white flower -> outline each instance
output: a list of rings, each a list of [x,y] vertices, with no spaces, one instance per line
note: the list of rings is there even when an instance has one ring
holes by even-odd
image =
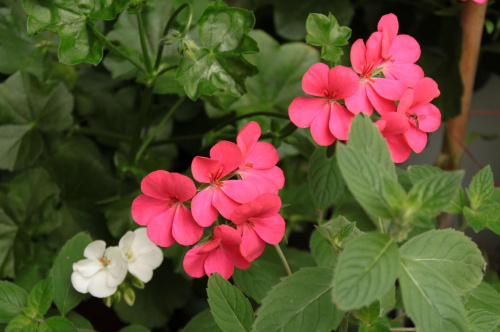
[[[128,264],[128,271],[140,280],[145,283],[151,280],[153,274],[153,270],[160,266],[163,260],[163,254],[160,248],[159,248],[147,237],[146,228],[140,228],[133,231],[128,231],[120,240],[118,245],[124,258]]]
[[[106,249],[106,242],[99,240],[91,243],[85,248],[84,253],[85,259],[77,262],[73,264],[73,272],[71,278],[73,286],[79,293],[90,293],[92,296],[102,298],[107,297],[115,293],[118,287],[124,280],[127,274],[127,262],[123,259],[119,247],[110,247]]]

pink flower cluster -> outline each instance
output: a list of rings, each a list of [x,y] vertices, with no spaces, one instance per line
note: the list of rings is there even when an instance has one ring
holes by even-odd
[[[191,168],[194,179],[202,184],[197,190],[193,181],[187,176],[160,170],[151,173],[142,180],[141,187],[143,194],[137,197],[132,204],[132,216],[137,223],[147,227],[147,233],[151,241],[161,246],[168,247],[175,242],[188,246],[197,243],[201,238],[206,227],[211,227],[219,214],[230,222],[234,227],[224,224],[213,227],[213,234],[208,241],[189,250],[184,259],[184,268],[187,274],[193,277],[201,277],[216,272],[227,278],[231,278],[235,266],[241,269],[249,268],[251,262],[261,255],[265,248],[266,243],[278,244],[284,236],[285,222],[279,213],[281,201],[277,194],[284,184],[284,176],[282,170],[276,166],[279,159],[278,152],[269,142],[257,142],[261,134],[261,127],[255,122],[251,122],[242,128],[237,137],[237,144],[227,141],[222,141],[214,145],[210,151],[210,158],[196,156],[192,162]]]
[[[420,58],[420,46],[414,38],[408,35],[398,35],[399,25],[397,18],[393,13],[382,16],[378,24],[378,31],[374,32],[365,43],[361,38],[353,43],[350,54],[352,69],[344,66],[337,66],[330,69],[326,64],[318,63],[311,66],[304,76],[302,82],[303,91],[312,97],[296,97],[289,107],[289,117],[294,124],[302,128],[310,128],[313,139],[320,145],[327,146],[332,144],[336,139],[347,140],[352,120],[357,113],[372,115],[374,109],[379,113],[380,119],[375,123],[387,141],[394,162],[403,162],[408,158],[412,150],[417,153],[421,153],[427,142],[427,133],[437,130],[441,122],[441,115],[438,109],[430,102],[440,94],[437,84],[431,78],[425,77],[422,69],[414,63]]]

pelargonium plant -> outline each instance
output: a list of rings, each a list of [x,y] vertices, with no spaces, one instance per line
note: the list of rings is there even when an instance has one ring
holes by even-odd
[[[485,52],[494,53],[500,28],[494,2],[482,6],[455,1],[393,2],[334,1],[320,6],[314,2],[245,2],[246,9],[229,6],[234,2],[153,0],[62,1],[6,0],[0,2],[0,269],[0,327],[6,331],[209,331],[378,332],[399,331],[500,332],[500,281],[494,255],[470,239],[478,231],[500,234],[500,195],[490,166],[482,167],[463,188],[464,171],[458,169],[462,150],[475,159],[454,120],[466,118],[473,82],[462,68],[486,68],[479,62],[463,64],[462,45],[470,45],[470,30],[487,29]],[[446,144],[436,166],[405,164],[418,159],[444,127]],[[480,51],[467,48],[465,55]]]

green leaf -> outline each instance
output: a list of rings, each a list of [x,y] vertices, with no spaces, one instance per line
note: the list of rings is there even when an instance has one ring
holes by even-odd
[[[408,172],[412,183],[415,184],[420,181],[431,177],[440,174],[442,174],[444,171],[438,167],[431,166],[427,165],[413,165],[408,167]]]
[[[77,292],[73,287],[71,283],[71,275],[73,271],[72,264],[83,258],[83,253],[85,248],[92,240],[89,235],[83,233],[79,233],[69,240],[67,242],[62,248],[59,254],[55,260],[52,272],[54,302],[63,316],[79,304],[84,297],[84,294]]]
[[[465,192],[463,188],[459,188],[459,189],[455,197],[450,204],[444,211],[448,213],[460,214],[463,213],[464,208],[466,205],[466,201]]]
[[[358,313],[362,321],[366,323],[371,323],[375,321],[379,316],[380,310],[380,301],[376,301],[371,304],[360,309],[359,309]]]
[[[496,327],[500,326],[500,317],[488,311],[484,310],[472,310],[467,312],[467,316],[470,326],[471,332],[486,332],[493,331]]]
[[[73,311],[66,313],[65,317],[73,323],[77,328],[85,330],[95,330],[89,320],[74,311]]]
[[[466,299],[465,306],[468,310],[484,310],[489,312],[499,317],[500,317],[500,293],[494,288],[490,285],[483,281],[478,287],[471,291]]]
[[[14,277],[14,261],[13,248],[18,228],[14,221],[8,216],[2,208],[0,208],[0,277]]]
[[[49,277],[41,281],[37,284],[34,287],[30,292],[28,302],[28,309],[35,314],[29,318],[34,318],[39,315],[43,317],[46,314],[52,303],[53,295],[53,286],[52,277]]]
[[[495,232],[495,233],[500,234],[500,203],[489,205],[477,211],[473,210],[468,207],[463,207],[463,213],[471,227],[477,232],[485,228],[488,228]]]
[[[280,281],[280,278],[286,274],[283,269],[279,264],[279,262],[271,262],[259,259],[252,262],[251,266],[247,269],[241,270],[236,268],[232,277],[236,286],[245,294],[260,303],[265,297],[269,290]]]
[[[338,168],[336,155],[328,159],[326,153],[327,147],[318,147],[309,160],[309,168],[308,177],[309,185],[315,205],[320,209],[324,209],[331,205],[339,195],[343,192],[345,185],[344,180]]]
[[[330,244],[343,248],[350,241],[363,233],[356,227],[356,223],[348,221],[345,217],[339,216],[331,220],[326,223],[316,227],[319,232]]]
[[[21,316],[17,316],[11,320],[5,329],[5,332],[33,332],[37,331],[38,323],[23,315],[19,315]]]
[[[455,292],[453,287],[441,274],[425,265],[407,258],[402,257],[400,272],[399,277],[404,306],[409,317],[412,319],[419,331],[426,332],[444,331],[455,332],[468,332],[467,326],[466,313],[459,295]]]
[[[442,275],[453,287],[456,293],[462,295],[477,287],[481,281],[483,277],[482,269],[485,262],[481,253],[474,242],[473,242],[462,233],[454,230],[449,229],[447,230],[434,230],[426,232],[411,239],[402,246],[400,250],[401,257],[402,256],[424,265]]]
[[[252,12],[241,8],[230,8],[221,1],[217,1],[205,10],[198,23],[198,29],[202,47],[199,51],[194,62],[185,56],[180,62],[176,77],[184,87],[186,94],[195,101],[200,95],[211,95],[221,89],[233,95],[238,96],[245,92],[245,77],[256,75],[258,71],[256,67],[248,62],[244,57],[243,53],[252,53],[258,51],[257,43],[246,34],[255,25],[255,18]]]
[[[328,17],[322,14],[310,13],[306,22],[306,30],[308,34],[306,36],[306,42],[311,45],[316,46],[322,46],[321,57],[328,61],[332,61],[337,64],[340,64],[340,59],[343,54],[343,50],[338,46],[343,46],[348,44],[348,41],[351,36],[351,29],[348,27],[339,25],[335,16],[331,13],[329,13]]]
[[[150,332],[150,330],[149,329],[144,327],[140,325],[131,325],[121,329],[120,330],[119,332]]]
[[[37,331],[40,332],[77,332],[77,329],[71,321],[63,317],[59,316],[54,316],[48,318],[41,323]]]
[[[366,323],[362,324],[360,327],[358,332],[390,332],[391,330],[389,327],[388,323],[381,320],[382,321],[376,321],[370,324]]]
[[[309,245],[311,250],[311,253],[318,266],[334,267],[337,261],[337,253],[333,247],[322,235],[318,230],[315,230],[310,237],[310,241]]]
[[[255,331],[285,331],[299,332],[303,331],[328,332],[336,328],[342,319],[343,313],[335,307],[330,298],[330,293],[332,286],[331,281],[333,277],[333,269],[328,267],[314,267],[302,269],[288,277],[285,278],[271,290],[263,301],[263,303],[258,312],[253,329]]]
[[[39,156],[43,150],[41,132],[59,132],[68,128],[72,123],[73,97],[62,83],[46,85],[42,84],[33,75],[17,72],[0,85],[0,133],[0,169],[14,170],[33,163]]]
[[[252,307],[250,303],[237,288],[232,285],[218,273],[211,275],[209,278],[207,291],[208,295],[208,301],[214,318],[218,326],[224,331],[250,331],[254,320],[254,315]]]
[[[399,258],[399,254],[397,246],[387,235],[378,233],[368,233],[355,238],[346,246],[339,259],[335,272],[335,276],[333,280],[333,299],[339,308],[343,310],[357,309],[370,304],[379,299],[392,287],[396,279],[398,268]]]
[[[210,310],[204,310],[191,319],[189,322],[180,332],[223,332],[216,323]]]
[[[28,294],[25,290],[18,286],[13,283],[6,281],[0,281],[0,323],[7,323],[15,317],[23,314],[22,308],[27,305],[28,298]]]
[[[475,210],[479,209],[491,196],[493,194],[494,186],[493,174],[489,165],[488,165],[475,175],[472,180],[469,187],[466,191],[470,201],[471,207],[474,211]]]
[[[457,192],[460,187],[463,176],[463,171],[457,171],[455,172],[445,172],[431,176],[417,182],[409,192],[408,197],[409,211],[406,213],[430,217],[434,217],[449,206],[451,201],[455,198]]]
[[[247,79],[246,85],[248,92],[239,98],[229,106],[231,110],[236,110],[243,113],[259,111],[276,111],[285,113],[293,99],[303,94],[302,85],[302,78],[308,68],[319,61],[318,51],[301,43],[287,43],[281,44],[265,32],[260,30],[252,30],[249,34],[252,38],[256,40],[259,46],[259,53],[246,56],[249,61],[256,65],[259,69],[259,73],[254,76]]]
[[[69,2],[65,1],[58,1],[42,2],[34,0],[23,0],[23,4],[28,17],[28,34],[31,35],[38,33],[44,30],[49,30],[58,34],[61,40],[58,53],[60,62],[67,64],[76,64],[84,61],[96,65],[101,61],[103,54],[103,48],[105,41],[97,30],[93,19],[112,20],[128,5],[130,0],[115,0],[111,1],[99,0],[78,0]]]

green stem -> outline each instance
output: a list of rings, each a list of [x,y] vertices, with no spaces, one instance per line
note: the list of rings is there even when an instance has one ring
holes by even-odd
[[[277,244],[273,246],[277,249],[276,250],[282,261],[286,271],[289,276],[293,274],[292,273],[289,266],[287,261],[279,245],[280,244]]]
[[[111,50],[117,53],[134,65],[137,69],[145,73],[146,73],[146,71],[142,66],[123,51],[118,47],[116,46],[110,41],[96,28],[94,24],[88,24],[94,33],[101,39],[102,39]]]
[[[160,140],[152,143],[151,145],[155,146],[160,145],[175,143],[185,141],[193,140],[201,138],[206,134],[204,132],[203,134],[199,134],[187,135],[178,136],[163,140]]]
[[[338,332],[348,332],[348,321],[346,317],[344,317],[341,322],[338,330],[340,331]]]
[[[180,98],[179,99],[170,109],[158,125],[151,134],[143,143],[135,157],[135,162],[139,161],[141,156],[154,138],[158,133],[160,130],[166,123],[177,109],[182,103],[185,99],[185,96]]]
[[[390,325],[394,324],[400,321],[401,319],[406,317],[406,313],[404,312],[402,313],[395,318],[390,321]]]
[[[249,113],[239,116],[238,116],[223,122],[213,128],[212,130],[217,130],[235,122],[239,121],[239,120],[255,116],[263,116],[261,115],[267,116],[285,119],[289,119],[289,118],[288,114],[284,114],[275,112],[261,111]]]
[[[147,86],[144,93],[139,110],[138,118],[135,126],[132,139],[132,143],[129,156],[129,161],[130,163],[134,162],[137,151],[138,150],[141,138],[141,132],[143,127],[152,101],[153,93],[154,86]]]
[[[408,331],[406,332],[418,331],[417,328],[413,327],[404,327],[400,328],[389,328],[390,331]]]
[[[163,39],[168,33],[175,19],[182,10],[187,7],[189,8],[189,15],[188,22],[182,34],[183,39],[189,30],[192,21],[193,13],[193,8],[191,4],[185,3],[179,7],[172,15],[166,25],[162,34]],[[158,48],[154,67],[155,71],[159,68],[164,47],[165,46],[163,42],[161,42]]]
[[[142,10],[137,10],[136,14],[139,31],[140,41],[145,64],[146,64],[147,73],[150,75],[153,73],[153,69],[149,55],[146,42],[146,34],[144,26],[144,24],[142,16]]]
[[[166,72],[170,71],[170,70],[178,68],[178,65],[175,65],[171,66],[164,68],[157,73],[156,76],[157,77],[158,77]]]
[[[78,132],[86,135],[93,136],[108,138],[114,139],[120,141],[130,142],[131,138],[127,136],[116,133],[114,133],[97,129],[93,129],[80,127],[78,125],[71,129],[75,132]]]

